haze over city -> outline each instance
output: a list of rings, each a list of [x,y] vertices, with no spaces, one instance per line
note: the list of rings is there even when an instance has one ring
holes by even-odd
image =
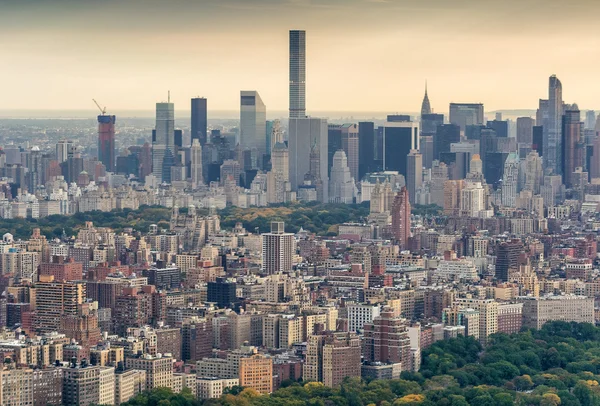
[[[307,30],[307,112],[340,111],[365,112],[417,112],[427,80],[434,111],[447,112],[448,102],[477,101],[485,103],[486,110],[509,109],[535,109],[539,98],[545,95],[548,75],[557,74],[565,85],[565,98],[577,102],[581,108],[599,107],[595,97],[600,91],[600,84],[593,80],[597,74],[597,26],[593,20],[600,10],[598,1],[576,0],[565,3],[557,0],[503,1],[309,0],[175,0],[81,1],[3,0],[0,4],[0,47],[3,59],[0,115],[6,116],[17,110],[92,110],[91,97],[101,100],[118,113],[124,110],[152,111],[154,101],[165,100],[168,89],[178,109],[184,107],[191,96],[209,97],[212,111],[237,111],[239,89],[257,89],[270,111],[287,111],[287,30],[300,27]]]

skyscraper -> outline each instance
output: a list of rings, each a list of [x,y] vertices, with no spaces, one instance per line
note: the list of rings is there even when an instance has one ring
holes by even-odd
[[[191,161],[191,180],[194,188],[203,183],[202,166],[202,149],[199,138],[194,138],[190,149]]]
[[[450,123],[459,125],[462,133],[464,133],[467,125],[482,125],[484,118],[484,106],[480,103],[451,103],[450,106],[450,118],[449,116]]]
[[[433,148],[433,160],[440,160],[440,154],[448,152],[451,152],[451,143],[460,143],[460,132],[461,130],[459,126],[455,124],[444,124],[438,126],[434,139]]]
[[[564,114],[562,118],[562,151],[561,155],[562,159],[561,163],[563,178],[563,183],[567,188],[574,187],[573,174],[578,167],[583,167],[584,163],[584,157],[585,147],[583,137],[583,125],[580,119],[580,112],[576,105],[572,105]]]
[[[335,203],[352,203],[355,195],[355,183],[348,166],[348,162],[344,150],[337,150],[334,155],[329,184],[329,201]]]
[[[514,240],[500,243],[496,248],[496,269],[495,274],[496,278],[502,281],[507,281],[509,277],[509,270],[517,270],[518,266],[518,259],[523,247],[521,240],[516,239]]]
[[[152,172],[153,174],[159,182],[163,182],[163,173],[166,172],[163,167],[165,155],[167,150],[171,151],[171,156],[173,156],[174,140],[174,104],[169,102],[163,102],[159,103],[156,103],[156,123],[153,140],[153,145]]]
[[[422,102],[421,111],[421,118],[425,115],[431,114],[432,112],[429,99],[428,96],[427,89],[427,85],[426,83],[424,97]]]
[[[305,83],[306,79],[306,32],[303,30],[291,30],[289,34],[289,118],[299,118],[306,117],[305,97],[306,91]]]
[[[56,158],[59,164],[64,162],[68,159],[70,154],[73,147],[73,142],[69,140],[60,140],[56,145]]]
[[[207,128],[207,98],[191,98],[191,140],[198,139],[200,142],[201,146],[203,146],[207,143],[208,139]]]
[[[532,149],[533,141],[533,129],[535,125],[535,120],[530,117],[519,117],[516,122],[518,150],[520,158],[525,158]]]
[[[507,158],[504,165],[504,169],[502,187],[502,205],[508,207],[515,207],[516,198],[518,193],[519,163],[520,165],[519,156],[515,153],[510,153]]]
[[[243,149],[256,150],[257,154],[258,162],[262,163],[262,155],[266,154],[266,107],[257,91],[241,91],[241,97],[240,120],[240,129],[238,142]]]
[[[411,150],[420,150],[420,144],[418,124],[413,122],[385,122],[383,129],[383,171],[397,171],[404,176],[406,176],[407,162],[407,157]]]
[[[402,187],[401,189],[395,197],[392,206],[392,233],[394,237],[401,249],[406,249],[408,245],[408,240],[410,236],[411,228],[411,206],[409,200],[408,191],[406,187]]]
[[[354,124],[343,124],[341,130],[341,138],[342,148],[346,154],[351,176],[356,180],[358,179],[359,159],[359,142],[358,125]]]
[[[103,114],[97,117],[98,121],[98,160],[104,164],[108,172],[114,172],[115,168],[115,126],[116,116]]]
[[[357,181],[359,181],[363,178],[365,174],[375,170],[375,160],[374,156],[375,146],[375,130],[373,122],[360,122],[358,126],[359,148],[359,171]]]
[[[298,187],[302,185],[304,180],[304,176],[310,171],[311,155],[311,149],[314,153],[312,159],[318,159],[319,162],[318,169],[323,188],[323,201],[328,201],[328,128],[326,119],[306,117],[307,118],[291,118],[289,122],[289,140],[288,144],[289,152],[289,171],[292,190],[296,191]]]
[[[262,248],[262,262],[263,272],[270,275],[282,272],[290,272],[292,269],[292,259],[294,252],[294,235],[290,233],[285,233],[284,228],[284,222],[271,222],[271,232],[262,234],[263,245]]]
[[[562,89],[562,85],[559,79],[553,74],[549,79],[549,96],[547,100],[540,100],[540,108],[543,119],[542,123],[537,122],[543,126],[544,136],[544,150],[543,152],[545,167],[552,170],[556,174],[561,174],[561,164],[562,160],[561,155],[562,150],[561,123],[563,112]]]
[[[423,158],[419,151],[415,150],[411,150],[407,158],[407,168],[406,183],[408,190],[409,197],[411,204],[414,204],[417,189],[421,187],[423,178]]]

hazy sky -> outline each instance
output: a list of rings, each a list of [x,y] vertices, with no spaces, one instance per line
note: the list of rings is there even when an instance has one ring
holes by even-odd
[[[487,109],[536,108],[539,97],[546,97],[548,76],[554,73],[562,80],[565,101],[578,103],[583,108],[599,108],[600,26],[597,22],[600,10],[599,0],[155,0],[0,0],[0,112],[12,109],[90,109],[93,97],[113,111],[128,109],[152,110],[155,102],[164,100],[169,89],[177,109],[187,108],[190,96],[207,96],[210,110],[238,110],[239,90],[257,90],[270,110],[288,110],[288,29],[307,29],[307,111],[419,111],[426,79],[433,109],[447,114],[449,101],[484,102]]]

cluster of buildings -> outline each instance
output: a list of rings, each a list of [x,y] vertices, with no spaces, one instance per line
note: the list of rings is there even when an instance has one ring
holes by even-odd
[[[118,233],[86,223],[73,235],[50,241],[36,229],[28,240],[16,240],[7,232],[0,243],[0,351],[4,356],[0,389],[1,405],[64,405],[121,404],[144,390],[160,387],[191,391],[198,399],[218,398],[226,388],[240,385],[268,394],[288,380],[318,381],[333,387],[347,377],[398,378],[402,371],[419,371],[421,351],[436,341],[467,334],[486,344],[491,334],[518,332],[522,327],[539,328],[551,319],[595,323],[600,317],[597,300],[600,293],[598,258],[600,185],[599,126],[592,111],[583,123],[577,106],[563,103],[560,80],[550,77],[548,98],[541,100],[536,118],[520,117],[515,124],[500,117],[485,121],[483,104],[450,104],[449,119],[432,111],[426,90],[419,119],[391,114],[383,123],[333,124],[324,119],[305,116],[305,31],[291,31],[290,36],[290,113],[286,129],[281,121],[266,121],[266,107],[257,91],[241,91],[239,128],[234,131],[208,130],[206,98],[191,99],[191,133],[175,129],[173,102],[158,103],[152,141],[115,153],[115,115],[99,115],[97,157],[86,156],[72,140],[59,141],[53,149],[6,147],[0,152],[0,218],[37,217],[97,210],[123,209],[155,204],[174,208],[168,226],[152,225],[147,233],[128,228]],[[218,214],[201,215],[198,208],[263,206],[296,200],[344,203],[369,202],[370,213],[365,222],[338,224],[336,236],[320,237],[302,229],[290,234],[282,221],[274,221],[268,233],[250,232],[240,223],[230,230],[222,229]],[[413,215],[414,205],[438,205],[444,213]]]

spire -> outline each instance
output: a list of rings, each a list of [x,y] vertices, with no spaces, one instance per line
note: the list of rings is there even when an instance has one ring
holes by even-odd
[[[426,80],[425,87],[425,92],[422,104],[421,111],[421,116],[425,115],[426,114],[431,114],[431,108],[427,90],[427,82]]]

